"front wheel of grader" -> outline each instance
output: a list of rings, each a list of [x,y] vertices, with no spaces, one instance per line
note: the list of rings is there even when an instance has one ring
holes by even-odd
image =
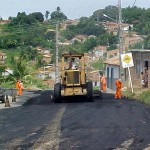
[[[54,102],[57,103],[61,103],[61,84],[60,83],[56,83],[54,86]]]

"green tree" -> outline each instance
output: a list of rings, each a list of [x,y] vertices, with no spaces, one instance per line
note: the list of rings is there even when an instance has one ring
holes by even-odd
[[[51,12],[47,11],[46,10],[45,15],[46,20],[48,20],[48,18],[50,14],[50,13]]]
[[[40,12],[36,12],[29,14],[29,16],[28,17],[33,19],[34,20],[38,21],[39,22],[43,22],[44,21],[44,17],[42,13]]]
[[[92,18],[96,21],[98,22],[105,21],[112,21],[112,19],[109,19],[112,18],[115,20],[118,20],[118,8],[119,7],[110,5],[108,6],[103,9],[102,9],[95,11],[91,17]],[[105,17],[104,18],[104,14],[109,15],[107,16],[111,17],[109,18]]]
[[[55,32],[51,31],[47,31],[49,32],[46,32],[45,37],[47,40],[54,40],[55,38]]]
[[[89,38],[91,39],[87,39],[84,43],[84,45],[86,52],[87,52],[93,49],[93,46],[94,48],[97,44],[97,42],[95,38]]]
[[[62,20],[66,20],[67,18],[66,14],[65,16],[63,12],[62,13],[60,7],[57,7],[57,10],[51,13],[51,19],[53,20],[57,20],[61,21]]]
[[[22,80],[25,76],[29,75],[28,69],[27,68],[27,64],[25,63],[26,62],[20,59],[16,60],[14,58],[14,62],[10,62],[12,63],[11,68],[13,71],[13,72],[11,75],[10,73],[6,80],[7,81],[14,81],[14,82],[18,79]]]
[[[142,15],[145,11],[145,9],[140,8],[136,6],[132,7],[129,7],[125,8],[122,10],[123,18],[124,22],[131,24],[135,24],[139,23]]]

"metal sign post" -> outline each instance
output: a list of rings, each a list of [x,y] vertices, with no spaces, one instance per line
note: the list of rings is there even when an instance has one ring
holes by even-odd
[[[129,78],[129,83],[132,90],[132,94],[133,93],[133,89],[131,77],[130,71],[130,67],[133,67],[134,66],[133,62],[132,53],[125,53],[127,54],[122,54],[121,57],[122,64],[123,68],[128,68]]]
[[[131,68],[127,67],[128,69],[129,77],[129,81],[131,88],[133,94],[133,87],[131,78],[130,69]]]

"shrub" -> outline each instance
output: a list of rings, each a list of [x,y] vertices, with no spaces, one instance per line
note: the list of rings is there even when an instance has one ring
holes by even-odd
[[[142,94],[140,96],[140,101],[147,104],[150,104],[150,90],[149,90],[142,92]]]

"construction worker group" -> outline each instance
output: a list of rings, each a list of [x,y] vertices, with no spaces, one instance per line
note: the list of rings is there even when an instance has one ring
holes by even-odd
[[[116,90],[114,98],[119,99],[123,98],[122,97],[122,85],[123,87],[121,80],[122,79],[117,79],[115,82]],[[100,79],[100,89],[104,94],[106,91],[107,83],[107,79],[104,74],[101,74]]]
[[[17,96],[22,96],[23,94],[24,85],[23,87],[23,81],[17,80],[16,82]]]

